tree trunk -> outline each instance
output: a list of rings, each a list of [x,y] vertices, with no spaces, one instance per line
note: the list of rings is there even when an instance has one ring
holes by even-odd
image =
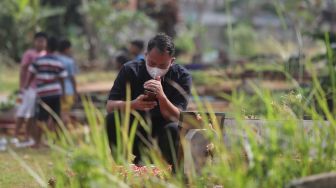
[[[86,36],[89,46],[88,52],[89,54],[88,58],[90,62],[91,62],[97,59],[98,54],[99,40],[97,34],[97,32],[95,32],[95,28],[93,26],[91,21],[89,17],[84,10],[81,14],[83,25],[84,32]],[[87,0],[81,0],[82,6],[83,7],[87,7]]]

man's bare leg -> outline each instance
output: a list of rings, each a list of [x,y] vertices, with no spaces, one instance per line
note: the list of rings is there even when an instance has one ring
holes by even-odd
[[[27,118],[26,131],[26,140],[29,141],[30,141],[32,138],[35,142],[34,137],[36,127],[35,123],[36,124],[35,118],[29,118],[28,120]]]
[[[59,127],[58,126],[57,122],[52,119],[50,119],[49,126],[49,131],[54,134],[55,134],[55,139],[57,139],[55,140],[60,139],[60,131],[61,131]]]
[[[65,126],[68,127],[68,126],[71,122],[71,120],[70,115],[68,111],[64,112],[61,113],[62,120]]]
[[[24,123],[25,119],[21,117],[18,117],[16,121],[15,136],[17,138],[19,138],[20,131]]]
[[[42,125],[43,126],[45,126],[45,122],[37,121],[35,127],[33,136],[34,138],[35,144],[32,146],[35,148],[39,148],[41,145],[41,141],[43,133]]]

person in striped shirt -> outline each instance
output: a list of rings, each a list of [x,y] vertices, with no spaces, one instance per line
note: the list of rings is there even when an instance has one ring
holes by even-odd
[[[39,100],[37,110],[38,110],[37,117],[39,124],[46,123],[51,131],[57,131],[55,122],[56,120],[56,116],[60,117],[61,103],[61,98],[64,94],[64,78],[66,78],[68,74],[63,64],[59,59],[56,54],[56,50],[58,49],[58,40],[54,37],[50,37],[47,42],[47,55],[37,58],[36,61],[31,64],[28,69],[31,74],[30,75],[27,83],[26,88],[35,80],[36,85],[36,89],[37,95]],[[38,124],[37,129],[36,143],[35,147],[39,147],[41,143],[42,131],[41,127]]]
[[[9,141],[17,147],[28,147],[34,145],[33,132],[34,128],[35,112],[35,108],[36,92],[35,85],[34,81],[26,91],[24,88],[26,80],[27,81],[29,74],[28,68],[37,58],[45,55],[46,53],[47,38],[47,34],[43,32],[39,32],[34,35],[33,48],[28,49],[24,54],[21,60],[20,67],[20,77],[19,81],[20,93],[20,103],[17,110],[16,115],[16,124],[15,137]],[[19,137],[21,128],[25,125],[25,138],[24,142],[20,142]]]

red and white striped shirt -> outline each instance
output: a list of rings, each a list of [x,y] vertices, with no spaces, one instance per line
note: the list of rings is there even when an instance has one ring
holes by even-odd
[[[38,96],[42,97],[51,96],[58,96],[62,94],[62,89],[61,85],[60,78],[66,78],[67,76],[67,72],[61,61],[59,60],[57,56],[52,54],[48,54],[39,58],[37,58],[35,62],[30,65],[29,70],[31,73],[35,74],[35,78],[37,89],[36,87]]]

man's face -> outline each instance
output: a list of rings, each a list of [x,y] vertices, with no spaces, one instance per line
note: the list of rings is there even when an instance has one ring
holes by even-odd
[[[146,61],[147,65],[151,67],[155,67],[161,69],[168,69],[171,65],[174,62],[175,58],[170,56],[168,53],[168,52],[161,53],[157,48],[154,48],[150,50],[152,51],[147,52],[146,55]]]
[[[46,38],[42,37],[37,37],[39,38],[35,38],[34,41],[34,46],[37,51],[41,51],[46,49],[47,43],[47,42]]]
[[[137,47],[132,44],[129,44],[128,49],[130,53],[134,56],[138,55],[140,52],[140,51]]]
[[[70,48],[68,48],[64,50],[64,54],[69,55],[67,56],[72,56],[72,49]]]

